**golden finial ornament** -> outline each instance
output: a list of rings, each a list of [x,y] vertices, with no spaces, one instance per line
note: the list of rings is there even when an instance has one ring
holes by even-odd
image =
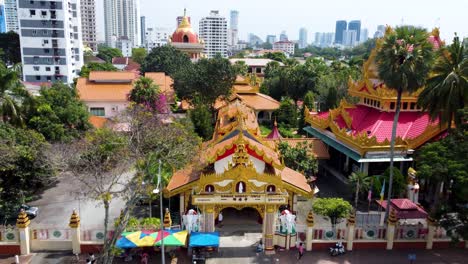
[[[386,25],[385,32],[384,36],[385,35],[386,36],[394,32],[392,27],[390,25]]]
[[[388,217],[388,224],[390,224],[395,225],[398,220],[397,216],[396,215],[396,210],[392,208]]]
[[[169,209],[167,207],[165,210],[164,223],[164,227],[166,228],[170,228],[172,225],[172,221]]]
[[[76,210],[77,209],[73,209],[72,215],[71,215],[69,223],[69,227],[74,228],[78,228],[80,225],[80,218]]]
[[[16,226],[19,228],[25,228],[29,226],[30,225],[30,221],[24,209],[21,209],[20,213],[18,214],[17,223],[16,221]]]
[[[355,216],[356,214],[354,210],[353,211],[349,213],[349,215],[347,219],[347,226],[351,225],[355,225],[356,219],[355,217],[357,216]]]
[[[306,222],[308,227],[313,227],[314,225],[314,216],[312,210],[310,210],[307,216]]]

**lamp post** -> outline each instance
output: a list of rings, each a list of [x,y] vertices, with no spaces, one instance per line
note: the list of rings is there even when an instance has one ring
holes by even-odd
[[[161,241],[161,264],[165,264],[164,248],[164,244],[163,240],[164,236],[163,237],[164,227],[164,223],[163,218],[164,220],[163,213],[163,194],[162,196],[163,183],[161,179],[161,160],[159,160],[158,175],[157,174],[158,180],[157,189],[156,187],[153,191],[154,195],[159,193],[160,197],[160,221]]]

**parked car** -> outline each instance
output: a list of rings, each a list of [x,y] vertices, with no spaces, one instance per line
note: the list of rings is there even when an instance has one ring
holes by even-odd
[[[39,209],[38,207],[29,206],[29,205],[24,204],[20,206],[19,210],[23,209],[28,216],[30,218],[34,218],[38,215]]]

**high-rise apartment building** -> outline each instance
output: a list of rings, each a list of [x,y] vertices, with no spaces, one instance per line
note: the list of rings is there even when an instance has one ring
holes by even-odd
[[[335,34],[332,32],[316,32],[315,34],[315,38],[314,45],[320,47],[328,47],[332,46]]]
[[[359,41],[360,41],[361,31],[361,21],[359,20],[352,20],[354,21],[350,21],[348,25],[348,30],[352,30],[356,31],[356,40]]]
[[[307,29],[303,28],[300,28],[299,33],[299,40],[298,44],[299,48],[303,49],[303,48],[307,47],[307,33],[308,35]]]
[[[239,12],[236,10],[231,10],[230,15],[230,27],[228,31],[228,44],[229,46],[233,46],[236,45],[239,39],[238,36],[238,22]]]
[[[367,28],[363,28],[361,31],[361,34],[359,42],[362,43],[368,40],[369,37],[368,30]]]
[[[200,20],[199,27],[199,33],[200,37],[204,42],[204,52],[208,58],[212,58],[217,55],[215,54],[219,54],[223,57],[227,57],[227,22],[225,17],[220,16],[219,11],[211,11],[209,16],[205,17]]]
[[[107,46],[115,47],[115,40],[123,37],[127,37],[135,48],[140,45],[140,17],[139,0],[104,0],[105,32],[105,41]]]
[[[140,36],[141,38],[140,43],[143,47],[144,46],[146,42],[146,18],[145,16],[141,16],[140,19],[140,31],[141,29]]]
[[[144,46],[147,50],[149,52],[154,48],[163,46],[167,44],[170,37],[173,32],[170,29],[157,27],[158,28],[147,28],[146,31],[145,41]]]
[[[353,47],[356,46],[357,42],[357,34],[356,30],[347,30],[343,31],[343,38],[342,45],[349,47]]]
[[[266,39],[266,43],[267,42],[271,44],[275,43],[277,41],[276,39],[276,35],[267,35]]]
[[[29,82],[50,82],[59,81],[68,83],[72,83],[74,78],[78,76],[80,70],[83,64],[82,36],[81,31],[80,0],[33,1],[27,0],[18,0],[18,16],[20,28],[20,40],[23,70],[23,80]]]
[[[288,41],[288,37],[286,33],[286,31],[282,31],[280,35],[280,37],[279,41]]]
[[[280,50],[284,52],[290,54],[288,55],[293,55],[295,50],[295,46],[294,42],[290,41],[278,41],[280,42],[275,42],[273,45],[273,49],[276,50]]]
[[[262,45],[264,43],[262,39],[258,36],[252,33],[250,33],[249,36],[249,45],[255,47]]]
[[[84,45],[90,47],[93,51],[97,51],[97,47],[96,24],[96,5],[95,0],[80,0],[81,8],[81,18],[82,36]]]
[[[6,20],[5,11],[4,0],[0,0],[0,33],[5,33],[6,31]]]
[[[335,43],[338,44],[343,44],[343,33],[347,28],[347,22],[344,20],[338,20],[337,22],[336,20],[335,37]]]
[[[17,0],[5,0],[5,13],[6,31],[14,31],[18,33],[19,33],[18,15],[17,8]]]

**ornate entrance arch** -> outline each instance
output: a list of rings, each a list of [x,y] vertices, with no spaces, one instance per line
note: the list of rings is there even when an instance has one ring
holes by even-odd
[[[240,211],[241,210],[245,208],[252,208],[256,210],[260,216],[263,221],[265,210],[265,206],[263,205],[246,205],[238,204],[236,205],[215,205],[214,208],[215,217],[217,217],[222,210],[226,208],[233,208]]]

